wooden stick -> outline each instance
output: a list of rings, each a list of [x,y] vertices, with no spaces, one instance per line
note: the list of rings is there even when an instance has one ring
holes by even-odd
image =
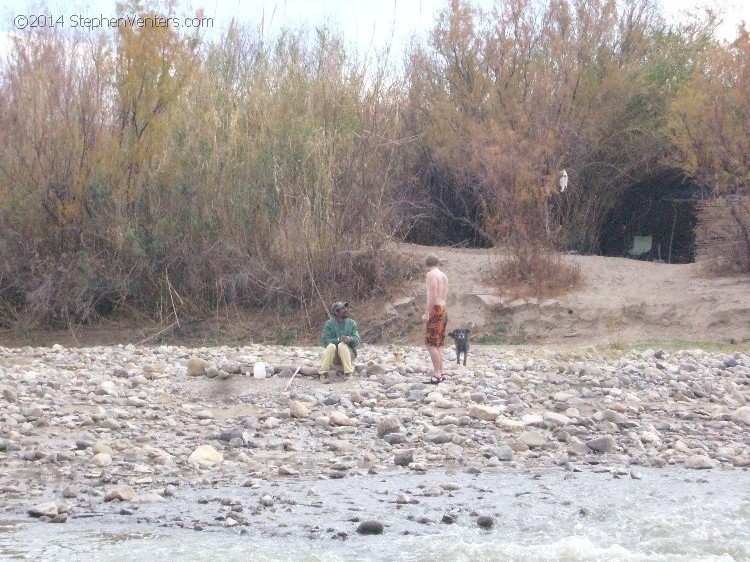
[[[290,380],[287,384],[284,390],[285,391],[288,389],[292,382],[292,381],[294,378],[299,372],[302,366],[303,365],[299,365],[295,372],[290,379]]]
[[[147,337],[135,344],[136,345],[141,345],[146,342],[152,339],[157,337],[176,325],[180,325],[178,321],[176,321],[157,333]]]

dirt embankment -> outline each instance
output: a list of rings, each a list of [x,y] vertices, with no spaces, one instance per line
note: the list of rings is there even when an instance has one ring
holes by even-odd
[[[430,253],[437,254],[450,281],[449,310],[449,330],[458,326],[472,328],[474,341],[491,343],[592,344],[618,345],[639,341],[662,340],[727,343],[750,342],[750,276],[710,278],[703,275],[701,264],[670,264],[597,256],[563,256],[564,261],[579,265],[582,281],[577,289],[567,294],[546,300],[530,299],[513,299],[487,281],[498,256],[494,250],[455,248],[439,248],[402,244],[397,250],[420,258]],[[389,304],[384,313],[418,324],[424,304],[424,285],[417,282]],[[419,337],[416,328],[409,340]]]
[[[393,248],[408,260],[422,262],[428,253],[436,253],[450,281],[449,308],[449,330],[459,326],[471,328],[473,343],[504,344],[534,344],[559,346],[604,345],[625,346],[632,343],[654,341],[736,343],[750,342],[750,276],[709,278],[703,275],[701,264],[669,264],[596,256],[563,256],[564,260],[578,265],[582,281],[576,289],[559,297],[544,300],[514,299],[488,281],[499,255],[492,249],[449,248],[399,244]],[[116,344],[243,345],[249,342],[296,343],[315,344],[319,340],[316,330],[307,328],[293,315],[289,318],[273,318],[266,311],[248,312],[233,311],[199,322],[181,321],[178,328],[143,321],[102,321],[94,326],[74,327],[66,331],[22,334],[0,332],[0,344],[13,346],[61,344],[79,346],[102,344]],[[336,298],[352,300],[351,311],[366,342],[421,345],[423,334],[421,317],[424,307],[425,290],[423,277],[419,274],[413,282],[392,290],[390,298],[357,303],[343,294]]]

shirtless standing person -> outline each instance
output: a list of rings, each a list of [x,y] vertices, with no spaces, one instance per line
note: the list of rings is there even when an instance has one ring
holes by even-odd
[[[425,383],[432,384],[438,384],[444,380],[443,357],[441,347],[444,343],[447,321],[446,301],[448,292],[448,278],[438,267],[439,259],[432,254],[427,256],[425,263],[428,268],[426,276],[426,311],[422,319],[426,321],[426,327],[425,346],[429,353],[433,364],[433,376]]]

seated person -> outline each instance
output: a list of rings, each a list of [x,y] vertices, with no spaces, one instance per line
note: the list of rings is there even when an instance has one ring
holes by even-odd
[[[348,318],[348,303],[337,301],[331,307],[333,318],[327,320],[323,328],[322,343],[325,349],[322,365],[318,374],[326,374],[337,357],[340,361],[345,375],[351,374],[354,370],[352,361],[357,355],[356,348],[361,342],[356,323],[352,318]]]

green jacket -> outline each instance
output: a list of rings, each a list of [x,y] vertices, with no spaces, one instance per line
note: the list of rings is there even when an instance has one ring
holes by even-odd
[[[340,336],[348,336],[352,339],[348,343],[354,357],[356,357],[356,347],[361,343],[361,339],[357,329],[356,322],[351,318],[346,318],[343,323],[339,323],[336,319],[333,318],[326,321],[323,329],[322,340],[323,347],[327,347],[330,343],[337,344]]]

